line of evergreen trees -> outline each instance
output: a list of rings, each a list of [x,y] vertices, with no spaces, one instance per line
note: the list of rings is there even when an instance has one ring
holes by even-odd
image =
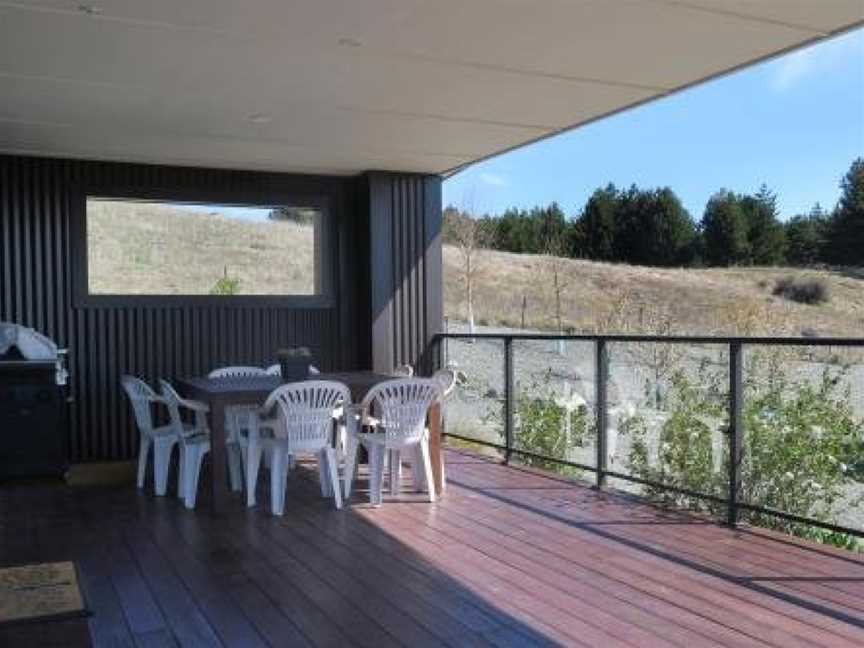
[[[550,243],[570,257],[652,266],[809,265],[824,263],[836,265],[864,265],[864,158],[855,160],[841,182],[841,198],[832,212],[826,212],[817,204],[809,214],[796,216],[784,223],[779,220],[776,195],[763,185],[757,193],[750,195],[721,190],[709,199],[700,222],[696,223],[671,188],[649,189],[620,189],[611,184],[595,191],[575,218],[568,218],[557,203],[528,210],[509,209],[499,216],[484,216],[475,222],[485,233],[486,247],[517,253],[544,253],[550,249]],[[444,238],[449,242],[455,221],[471,217],[452,207],[445,209]]]

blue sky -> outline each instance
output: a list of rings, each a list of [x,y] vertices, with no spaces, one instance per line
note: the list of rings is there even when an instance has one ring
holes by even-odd
[[[477,212],[499,213],[511,206],[526,208],[556,200],[570,216],[577,212],[595,188],[613,182],[620,186],[672,186],[694,218],[700,219],[709,196],[720,188],[753,193],[763,181],[777,194],[782,219],[809,211],[815,202],[833,208],[839,195],[838,183],[854,158],[864,155],[864,30],[859,30],[598,122],[470,167],[444,182],[444,205],[471,206]]]

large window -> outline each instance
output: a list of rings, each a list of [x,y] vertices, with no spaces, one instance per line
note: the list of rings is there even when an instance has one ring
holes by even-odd
[[[320,295],[326,292],[322,254],[326,215],[324,207],[306,204],[267,206],[245,206],[89,197],[86,202],[87,293],[91,295],[258,296],[305,296]]]

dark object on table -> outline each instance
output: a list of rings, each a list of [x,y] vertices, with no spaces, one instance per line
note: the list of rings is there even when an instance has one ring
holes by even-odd
[[[66,392],[65,387],[67,376],[63,361],[65,351],[58,349],[54,342],[31,329],[14,324],[0,323],[0,479],[7,477],[62,476],[67,470]]]
[[[309,377],[310,367],[313,363],[313,357],[308,349],[304,347],[277,350],[277,356],[281,370],[282,379],[284,383],[289,383],[301,380],[305,380]]]

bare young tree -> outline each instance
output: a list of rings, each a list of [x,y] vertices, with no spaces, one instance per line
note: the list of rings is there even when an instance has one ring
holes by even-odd
[[[482,266],[481,258],[478,253],[481,249],[489,247],[493,243],[494,233],[488,220],[481,220],[468,210],[460,212],[451,212],[445,222],[446,231],[445,236],[458,250],[460,258],[460,279],[465,289],[466,315],[469,333],[473,334],[475,330],[474,313],[474,293],[476,278]]]
[[[556,233],[549,236],[546,240],[544,246],[544,266],[549,286],[552,291],[555,307],[555,323],[558,334],[563,334],[564,330],[562,302],[568,286],[566,271],[566,243],[561,235]],[[564,349],[563,340],[558,340],[558,353],[563,355]]]

